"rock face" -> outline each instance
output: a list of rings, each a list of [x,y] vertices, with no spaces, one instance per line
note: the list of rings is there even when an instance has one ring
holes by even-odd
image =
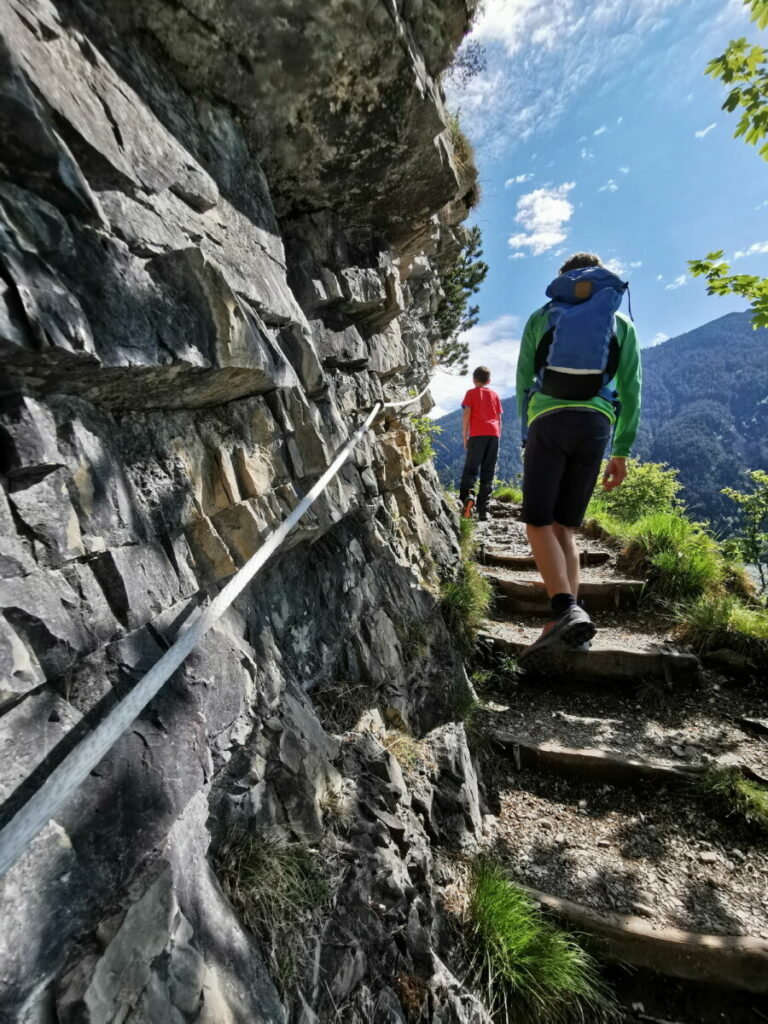
[[[148,670],[189,621],[298,502],[377,399],[404,397],[430,375],[441,260],[455,248],[473,179],[454,164],[438,80],[469,22],[468,0],[306,4],[288,0],[184,1],[88,4],[74,0],[0,0],[0,345],[3,385],[0,424],[0,824],[4,824],[60,760]],[[298,1020],[406,1020],[397,975],[422,978],[424,1021],[482,1021],[484,1013],[451,973],[432,875],[433,845],[470,842],[481,823],[476,782],[462,728],[444,724],[467,681],[436,606],[437,573],[458,557],[456,530],[431,465],[413,466],[408,417],[380,416],[343,470],[262,574],[227,613],[0,884],[0,1020],[32,1022],[240,1022]],[[235,824],[317,844],[328,839],[322,803],[342,783],[354,792],[352,826],[338,854],[350,867],[320,941],[314,979],[295,1004],[277,991],[260,942],[243,928],[219,887],[212,852]],[[410,793],[375,724],[340,738],[322,727],[314,704],[340,680],[360,683],[392,724],[430,738],[435,770]]]

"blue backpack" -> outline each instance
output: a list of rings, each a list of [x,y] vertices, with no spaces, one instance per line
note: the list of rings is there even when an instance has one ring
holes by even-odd
[[[526,392],[523,415],[523,433],[526,433],[528,403],[535,392],[566,401],[585,401],[600,396],[615,404],[617,395],[609,386],[616,374],[620,352],[615,330],[615,315],[629,286],[612,272],[602,267],[588,267],[569,271],[556,277],[545,291],[548,298],[549,326],[537,346],[534,367],[536,375],[533,385]]]

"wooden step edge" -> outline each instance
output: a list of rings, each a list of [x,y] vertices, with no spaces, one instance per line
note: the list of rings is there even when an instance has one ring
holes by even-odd
[[[629,757],[616,752],[593,748],[569,748],[550,743],[538,743],[506,733],[494,731],[488,735],[492,743],[511,755],[517,769],[541,770],[600,781],[627,783],[650,779],[663,783],[670,782],[688,781],[701,775],[706,771],[707,766],[690,764],[680,765],[669,764],[649,758]]]
[[[506,553],[501,549],[487,548],[484,553],[486,565],[523,571],[528,570],[536,570],[536,564],[532,555],[513,555]],[[593,567],[605,565],[612,557],[611,551],[580,551],[580,563],[582,567]]]
[[[768,994],[768,941],[752,936],[712,935],[671,928],[654,929],[647,921],[635,916],[598,911],[520,884],[522,889],[553,915],[585,935],[591,948],[598,956],[638,967],[647,968],[662,975],[713,985],[720,985],[756,994]]]
[[[493,567],[481,566],[481,573],[499,589],[512,596],[521,596],[527,598],[536,597],[548,604],[547,594],[543,582],[539,578],[521,579],[508,579],[496,574]],[[608,595],[614,595],[617,591],[628,596],[639,597],[645,588],[643,581],[625,577],[616,577],[603,580],[587,580],[580,583],[579,594],[585,598]]]
[[[613,678],[619,680],[640,682],[650,674],[662,677],[669,683],[682,680],[694,683],[699,681],[700,661],[694,654],[672,650],[629,650],[622,648],[612,647],[586,651],[562,650],[557,652],[553,651],[547,660],[552,665],[532,667],[532,672],[538,676],[565,675],[570,679]],[[478,634],[477,642],[489,652],[518,656],[528,645],[523,641],[499,636],[493,632],[493,625],[505,625],[486,619]]]
[[[768,736],[768,720],[761,719],[743,716],[739,716],[734,719],[741,727],[759,736]]]

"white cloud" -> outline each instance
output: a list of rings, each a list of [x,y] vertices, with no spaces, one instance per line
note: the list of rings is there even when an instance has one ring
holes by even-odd
[[[663,279],[663,275],[661,274],[657,274],[656,280],[658,281],[656,282],[661,282]]]
[[[683,0],[585,0],[561,0],[556,4],[544,4],[539,0],[486,0],[470,39],[486,43],[489,69],[460,88],[447,83],[449,105],[466,113],[482,111],[482,117],[468,119],[469,133],[475,145],[493,157],[508,148],[510,139],[524,140],[552,128],[563,116],[577,93],[590,86],[598,76],[610,75],[624,60],[637,58],[649,35],[662,28],[671,9],[685,5]],[[621,115],[606,121],[607,128],[622,121]]]
[[[653,337],[649,343],[649,347],[653,347],[663,343],[668,340],[670,336],[663,332],[657,332]]]
[[[748,249],[735,251],[733,258],[738,259],[754,255],[768,253],[768,241],[752,244]]]
[[[586,147],[582,147],[580,152],[581,160],[592,160],[595,158],[594,153],[592,150]]]
[[[642,261],[631,261],[626,263],[622,260],[614,257],[603,262],[605,267],[614,273],[621,277],[626,276],[629,270],[642,267]]]
[[[677,277],[672,281],[665,286],[665,290],[674,290],[678,289],[682,287],[686,284],[687,280],[687,275],[683,274]]]
[[[602,125],[592,133],[595,137],[599,136],[607,132],[607,125]]]
[[[504,188],[509,188],[516,184],[521,184],[533,179],[533,173],[522,173],[507,179],[504,184]]]
[[[509,254],[507,259],[513,260],[517,260],[526,258],[526,253],[518,251]]]
[[[504,399],[515,392],[516,369],[520,343],[520,318],[506,314],[494,320],[476,325],[462,336],[469,344],[469,357],[470,375],[459,377],[443,372],[436,374],[430,390],[437,406],[429,413],[432,418],[437,418],[449,411],[458,408],[465,393],[472,386],[471,371],[476,365],[486,365],[491,369],[492,377],[491,386]]]
[[[694,133],[694,136],[699,139],[706,137],[716,126],[716,122],[709,125],[705,128]]]
[[[615,192],[619,190],[619,186],[614,179],[610,179],[607,183],[600,187],[598,191],[601,192],[609,191],[610,192]]]
[[[621,125],[623,123],[624,117],[625,116],[621,115],[617,118],[617,125]]]
[[[515,250],[528,248],[533,256],[540,255],[560,245],[567,237],[567,230],[565,226],[572,217],[574,206],[567,198],[568,193],[576,186],[574,182],[566,182],[559,186],[538,189],[524,195],[518,200],[515,221],[526,230],[515,234],[508,239],[509,246]]]
[[[628,166],[621,166],[620,168],[620,172],[625,175],[629,174],[630,172],[630,167]]]

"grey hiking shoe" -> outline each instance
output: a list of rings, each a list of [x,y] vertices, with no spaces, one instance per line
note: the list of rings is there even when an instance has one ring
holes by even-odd
[[[566,646],[575,649],[584,649],[596,632],[596,628],[585,610],[577,605],[573,605],[556,621],[547,625],[538,639],[521,653],[520,658],[521,663],[532,656],[550,650]]]

